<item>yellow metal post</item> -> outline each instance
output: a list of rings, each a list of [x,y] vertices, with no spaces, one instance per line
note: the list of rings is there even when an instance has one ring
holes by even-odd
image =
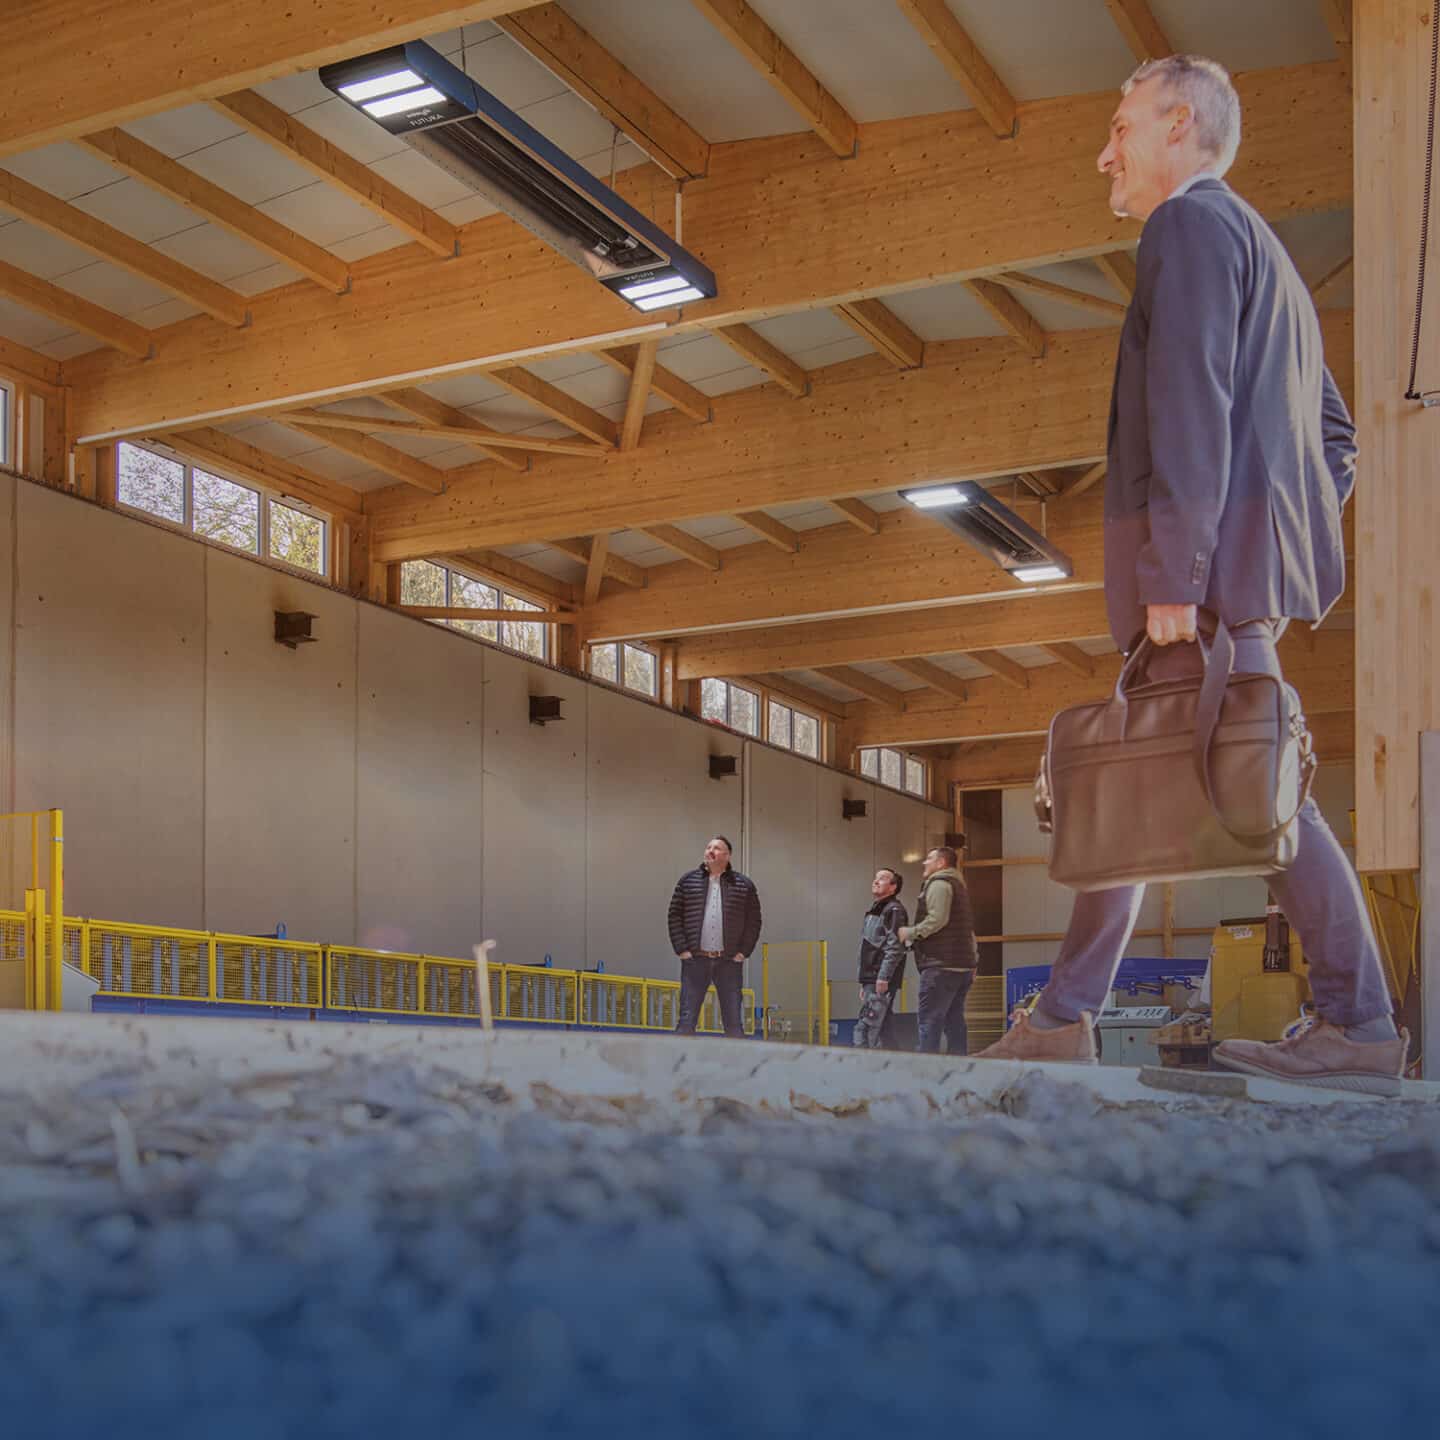
[[[63,811],[53,808],[50,813],[50,867],[51,932],[50,937],[48,999],[50,1009],[56,1011],[62,1009],[63,987],[64,923],[63,900]]]
[[[24,916],[23,929],[25,1009],[32,1010],[37,1008],[38,996],[37,991],[38,979],[36,962],[35,909],[38,890],[32,886],[24,891]]]
[[[38,890],[40,886],[39,861],[39,812],[30,814],[31,828],[31,888]]]
[[[762,1034],[769,1039],[769,971],[768,956],[769,946],[768,942],[762,945],[761,984],[761,998]]]
[[[212,1001],[218,1001],[218,967],[217,944],[215,934],[211,932],[207,938],[206,946],[207,950],[207,991],[208,999]]]
[[[830,1038],[830,1017],[831,1013],[830,988],[828,973],[828,941],[820,941],[821,999],[821,1044],[828,1047]]]

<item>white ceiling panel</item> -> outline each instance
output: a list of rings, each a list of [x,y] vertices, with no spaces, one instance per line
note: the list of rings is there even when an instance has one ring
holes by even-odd
[[[161,304],[171,298],[171,292],[106,262],[95,262],[55,278],[53,284],[120,316],[129,317],[149,307]]]
[[[884,661],[855,662],[853,668],[900,691],[915,691],[929,688],[925,683]]]
[[[795,529],[809,529],[834,524],[839,518],[833,508],[823,502],[811,501],[799,501],[766,507],[766,513]]]
[[[789,355],[842,341],[858,339],[856,331],[829,308],[816,308],[753,322],[753,328],[772,344]]]
[[[114,183],[123,178],[120,172],[76,146],[67,142],[4,157],[3,168],[59,198],[67,200]]]
[[[296,459],[318,448],[313,438],[272,421],[253,417],[238,417],[235,421],[218,427],[260,449],[284,458]]]
[[[392,448],[419,459],[426,459],[440,452],[454,448],[452,441],[431,437],[406,435],[388,432],[378,433],[373,438]]]
[[[674,551],[637,530],[628,530],[612,534],[610,538],[610,551],[620,557],[646,566],[671,563],[681,557]]]
[[[129,177],[77,198],[72,202],[76,207],[148,245],[161,238],[190,230],[204,223],[196,213]]]
[[[816,370],[874,354],[874,349],[868,340],[852,331],[849,336],[823,345],[797,350],[791,356],[804,370]]]
[[[462,409],[496,398],[506,393],[482,374],[466,374],[439,378],[425,383],[423,388],[426,393],[452,406]]]
[[[424,205],[434,208],[466,199],[474,195],[473,189],[452,176],[414,149],[406,145],[402,150],[385,158],[370,162],[370,168]]]
[[[32,349],[37,349],[72,333],[67,324],[25,308],[6,298],[0,296],[0,334]]]
[[[156,305],[134,313],[131,318],[147,328],[158,329],[201,313],[200,308],[183,299],[173,297]]]
[[[791,677],[796,683],[802,684],[818,693],[838,702],[847,703],[863,699],[860,693],[812,670],[800,669],[777,672]]]
[[[339,258],[352,263],[407,243],[409,237],[388,225],[381,225],[375,228],[331,244],[326,247]]]
[[[399,412],[379,397],[373,396],[355,396],[342,399],[317,407],[323,413],[332,413],[344,415],[388,419],[401,418]]]
[[[492,93],[505,105],[518,112],[568,91],[564,83],[507,37],[496,31],[494,35],[467,47],[463,68],[477,83]],[[451,54],[452,63],[460,64],[461,56]],[[473,27],[467,27],[467,36],[473,33]]]
[[[927,342],[1001,335],[1004,331],[965,285],[957,282],[884,296],[883,301],[895,315]]]
[[[317,71],[307,71],[266,81],[255,87],[263,97],[290,114],[295,114],[318,107],[331,101],[353,109],[322,84]],[[381,127],[372,125],[377,131]]]
[[[707,138],[715,142],[799,131],[804,123],[777,93],[703,16],[689,4],[677,4],[672,0],[566,0],[566,12]]]
[[[1152,11],[1167,37],[1180,52],[1208,55],[1235,71],[1292,65],[1336,58],[1336,52],[1322,14],[1323,6],[1310,0],[1267,0],[1261,5],[1252,0],[1205,0],[1201,5],[1192,0],[1151,0]]]
[[[449,470],[484,461],[489,458],[472,447],[464,445],[455,445],[448,441],[440,441],[443,448],[432,452],[425,456],[426,462],[440,469]]]
[[[620,374],[609,363],[590,353],[578,352],[552,358],[527,361],[525,368],[537,377],[558,385],[573,377],[599,370]]]
[[[1285,245],[1307,285],[1315,284],[1354,251],[1353,212],[1348,209],[1292,217],[1275,223],[1274,228]],[[1335,305],[1342,294],[1349,294],[1346,304],[1353,298],[1353,287],[1347,279],[1343,288],[1338,285],[1324,297],[1326,305]]]
[[[943,669],[967,679],[977,679],[989,676],[993,673],[964,653],[935,654],[928,658]]]
[[[370,473],[369,463],[333,448],[322,445],[297,457],[297,463],[302,463],[305,468],[332,479],[350,483],[353,477]],[[392,478],[386,483],[394,483]]]
[[[545,418],[544,414],[526,401],[505,392],[495,398],[464,407],[467,414],[493,428],[506,432],[520,431],[537,425]]]
[[[0,227],[0,259],[42,279],[51,280],[60,275],[81,269],[93,263],[96,259],[88,250],[22,221],[15,221]]]
[[[618,422],[623,418],[627,403],[623,400],[594,406],[598,412]],[[673,408],[669,403],[653,392],[647,397],[644,413],[646,417]]]
[[[82,332],[71,332],[63,337],[36,347],[43,354],[50,358],[63,361],[103,348],[103,342]]]
[[[647,162],[648,158],[643,151],[622,137],[614,149],[613,158],[616,174]],[[612,155],[608,138],[605,147],[591,154],[574,157],[592,173],[608,184]],[[666,187],[667,196],[672,193],[669,189],[671,182],[657,172],[656,185]]]
[[[302,278],[298,272],[283,264],[272,263],[257,270],[228,278],[226,283],[233,289],[244,295],[255,295],[292,283]]]
[[[126,122],[121,128],[151,147],[173,158],[201,149],[242,133],[241,127],[207,104],[193,104]]]
[[[1012,292],[1014,296],[1034,317],[1046,332],[1101,328],[1109,325],[1119,327],[1120,317],[1109,318],[1096,310],[1030,291],[1019,290]],[[1114,301],[1121,298],[1093,264],[1085,261],[1072,261],[1037,268],[1027,273],[1077,291]]]
[[[477,194],[437,208],[437,212],[452,223],[458,225],[464,225],[476,220],[498,213],[497,207],[484,197]]]
[[[1099,0],[1007,0],[1002,6],[991,0],[948,0],[950,7],[992,66],[1010,81],[1009,88],[1019,101],[1116,89],[1134,69],[1136,61]],[[1102,133],[1095,138],[1097,153],[1106,139]]]
[[[703,393],[713,398],[739,390],[752,388],[770,382],[770,377],[754,367],[743,364],[737,368],[725,373],[707,376],[693,383]]]
[[[573,398],[590,407],[600,407],[617,404],[623,409],[629,393],[630,377],[607,365],[568,377],[557,386]]]
[[[316,183],[310,173],[296,163],[287,159],[270,144],[247,133],[242,133],[219,143],[185,155],[180,163],[250,205],[255,205]]]
[[[1004,654],[1026,668],[1033,669],[1045,667],[1056,663],[1053,656],[1039,646],[1031,645],[1012,645],[1003,647]]]
[[[757,377],[752,383],[759,384],[765,378],[761,372],[747,365],[730,345],[715,335],[707,334],[698,336],[684,334],[662,339],[657,351],[664,366],[682,379],[697,385],[712,377],[734,374],[738,370],[748,371]]]
[[[1093,656],[1101,656],[1119,653],[1118,649],[1110,635],[1085,638],[1074,642],[1080,649]]]
[[[516,545],[499,548],[496,553],[518,560],[532,568],[562,580],[571,581],[584,577],[585,567],[574,559],[548,547],[540,546]]]
[[[335,187],[317,181],[256,206],[260,211],[316,244],[326,245],[366,233],[374,227],[375,213]]]
[[[456,52],[467,51],[503,34],[492,21],[475,21],[461,27],[441,32],[426,37],[427,43],[444,55],[452,59],[452,63],[459,63],[459,56]]]
[[[326,101],[301,110],[294,118],[362,163],[371,164],[385,157],[410,150],[402,138],[395,136],[344,100],[325,91]]]
[[[154,249],[220,282],[266,270],[272,263],[266,253],[225,229],[208,222],[154,242]]]
[[[800,0],[758,0],[754,7],[858,122],[867,122],[971,108],[970,97],[933,54],[896,4],[867,0]]]

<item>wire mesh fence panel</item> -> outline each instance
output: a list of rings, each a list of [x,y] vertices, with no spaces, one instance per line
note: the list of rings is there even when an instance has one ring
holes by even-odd
[[[577,1012],[577,976],[572,972],[559,972],[540,968],[505,967],[505,1014],[507,1018],[562,1023],[574,1023]]]
[[[646,981],[645,987],[646,1024],[651,1029],[673,1030],[678,1023],[679,982],[657,981]]]
[[[97,982],[102,992],[163,999],[210,999],[209,937],[201,932],[167,931],[158,928],[89,921],[82,967]]]
[[[322,1004],[323,953],[321,947],[246,937],[215,936],[216,1000],[286,1006],[316,1006]]]
[[[641,980],[595,974],[580,974],[580,1021],[585,1024],[629,1028],[643,1028],[646,1024],[645,982]]]
[[[826,948],[822,941],[792,941],[788,942],[767,942],[762,948],[762,998],[764,1006],[765,1033],[767,1038],[795,1043],[828,1044],[830,1011]]]
[[[422,957],[350,948],[328,947],[327,1004],[337,1008],[409,1013],[420,1013]]]
[[[965,1013],[969,1053],[976,1053],[1003,1037],[1006,1026],[1004,983],[1003,976],[976,976],[966,1000]]]

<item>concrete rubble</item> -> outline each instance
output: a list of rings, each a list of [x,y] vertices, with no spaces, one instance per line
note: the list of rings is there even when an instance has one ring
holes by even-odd
[[[326,1440],[370,1435],[731,1436],[1095,1433],[1338,1437],[1425,1425],[1440,1409],[1440,1104],[1430,1086],[1385,1103],[1246,1081],[1243,1098],[1157,1090],[1118,1070],[1094,1071],[655,1037],[82,1017],[0,1016],[0,1434],[14,1438],[205,1436],[205,1440]]]

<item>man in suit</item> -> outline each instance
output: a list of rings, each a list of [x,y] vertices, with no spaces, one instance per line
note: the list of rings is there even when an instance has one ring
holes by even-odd
[[[1240,141],[1240,103],[1226,71],[1213,61],[1182,55],[1143,64],[1126,84],[1097,167],[1109,178],[1111,210],[1142,221],[1136,289],[1122,329],[1112,400],[1105,495],[1105,583],[1112,636],[1126,652],[1146,633],[1158,648],[1147,672],[1153,680],[1196,674],[1204,665],[1196,642],[1223,620],[1235,639],[1235,671],[1280,675],[1275,643],[1289,620],[1319,623],[1345,588],[1341,511],[1354,486],[1354,427],[1323,359],[1319,323],[1305,285],[1273,230],[1223,182]],[[1231,1039],[1217,1048],[1215,1059],[1231,1068],[1291,1081],[1392,1094],[1403,1069],[1407,1040],[1396,1032],[1380,960],[1355,874],[1313,800],[1300,811],[1298,852],[1290,868],[1269,881],[1308,953],[1318,1021],[1277,1045]],[[1021,1018],[985,1056],[1094,1063],[1093,1013],[1106,1003],[1116,967],[1136,925],[1143,885],[1080,894],[1049,982],[1031,1016]]]

